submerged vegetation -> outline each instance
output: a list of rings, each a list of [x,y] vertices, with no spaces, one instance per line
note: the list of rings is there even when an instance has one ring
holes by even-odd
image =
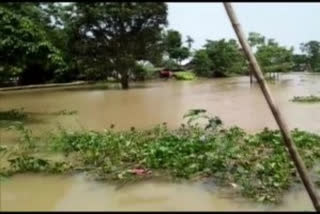
[[[190,71],[186,71],[184,72],[176,72],[174,73],[174,77],[178,80],[194,80],[196,77],[194,73]]]
[[[73,115],[79,113],[75,110],[69,111],[64,109],[64,110],[59,111],[54,113],[54,114],[61,115]]]
[[[13,109],[5,111],[0,111],[0,121],[20,121],[26,119],[27,116],[25,112],[23,112],[23,109]]]
[[[19,108],[21,109],[13,109],[2,111],[0,111],[0,128],[9,127],[12,125],[15,125],[16,127],[20,127],[21,125],[31,121],[35,119],[32,117],[30,117],[30,113],[26,112],[25,112],[23,108]],[[51,115],[50,114],[59,116],[60,115],[64,116],[77,114],[78,112],[75,110],[67,110],[63,109],[63,110],[55,112],[49,113],[44,113],[49,115]]]
[[[311,95],[309,96],[294,96],[294,98],[290,101],[295,102],[305,102],[309,103],[320,102],[320,97],[318,96]]]
[[[5,127],[11,124],[18,122],[22,122],[26,120],[27,118],[27,114],[22,110],[24,109],[10,109],[12,110],[0,111],[0,128],[3,127]]]
[[[188,120],[186,124],[175,130],[169,130],[165,123],[148,130],[137,130],[133,128],[127,131],[116,131],[111,128],[102,132],[90,131],[69,131],[61,129],[59,133],[53,133],[44,139],[35,139],[23,126],[18,129],[22,134],[22,141],[17,147],[1,146],[0,151],[1,162],[6,164],[1,165],[0,176],[7,176],[22,172],[29,172],[62,173],[83,171],[96,178],[116,182],[125,182],[150,177],[154,178],[177,179],[212,179],[221,186],[232,186],[235,191],[249,198],[262,202],[279,202],[283,193],[295,182],[299,182],[294,166],[288,155],[283,143],[280,131],[267,129],[255,134],[248,134],[238,127],[224,128],[222,122],[219,118],[208,115],[205,110],[194,110],[185,115]],[[292,133],[295,142],[309,171],[313,168],[320,158],[320,135],[294,129]],[[48,152],[55,154],[63,154],[63,160],[57,161],[41,158],[39,154]]]

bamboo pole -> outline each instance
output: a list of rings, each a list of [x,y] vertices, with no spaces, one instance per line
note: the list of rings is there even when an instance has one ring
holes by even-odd
[[[252,75],[253,73],[253,69],[251,63],[249,63],[249,67],[250,77],[250,85],[252,85],[253,81]]]
[[[289,130],[287,125],[272,96],[264,78],[259,65],[248,43],[244,33],[240,24],[232,7],[231,3],[223,2],[224,6],[232,25],[235,32],[248,59],[253,68],[253,72],[259,84],[265,98],[281,131],[285,144],[298,172],[303,183],[308,193],[316,211],[320,211],[320,205],[319,198],[317,194],[316,189],[309,176],[308,175],[307,170],[299,154],[293,141]]]

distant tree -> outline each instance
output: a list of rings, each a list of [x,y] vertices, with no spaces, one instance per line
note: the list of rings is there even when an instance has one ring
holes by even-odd
[[[182,47],[172,50],[171,54],[171,58],[175,59],[178,64],[181,65],[181,62],[185,59],[189,57],[190,53],[188,48],[186,47]]]
[[[166,35],[164,38],[165,49],[168,54],[169,58],[175,60],[178,65],[182,65],[181,64],[182,61],[190,56],[190,52],[188,48],[182,46],[182,37],[180,33],[180,32],[173,30],[168,30]]]
[[[262,35],[258,33],[254,32],[250,32],[249,34],[248,41],[250,46],[254,48],[258,48],[260,46],[265,44],[265,37]]]
[[[165,43],[166,47],[170,55],[170,51],[174,50],[175,49],[180,48],[182,45],[182,37],[179,31],[173,30],[169,30],[166,32]]]
[[[307,56],[303,54],[295,54],[292,56],[293,64],[294,64],[293,69],[294,71],[298,71],[307,69],[307,65],[308,59],[307,61]]]
[[[258,47],[256,54],[257,59],[262,67],[263,72],[268,73],[282,72],[286,72],[291,70],[293,66],[293,49],[288,49],[285,47],[280,46],[273,40],[269,40],[268,44],[263,45]]]
[[[271,38],[266,41],[266,37],[260,34],[255,32],[250,32],[248,38],[250,46],[255,49],[255,54],[262,68],[262,71],[265,73],[283,72],[290,71],[293,67],[293,63],[292,59],[293,55],[293,48],[290,49],[280,46],[278,42]]]
[[[246,62],[244,57],[241,52],[236,40],[232,39],[228,40],[228,42],[224,39],[216,41],[207,40],[207,43],[205,44],[205,48],[209,58],[212,64],[212,76],[227,76],[231,74],[240,74],[245,72],[246,68]]]
[[[206,50],[202,49],[197,51],[196,51],[192,61],[194,65],[194,69],[195,73],[199,76],[207,77],[211,77],[213,76],[212,69],[212,63],[210,59]]]
[[[301,44],[301,51],[304,53],[306,53],[307,59],[307,63],[311,66],[312,70],[316,72],[320,72],[320,42],[318,41],[309,41],[309,42]]]
[[[50,18],[46,12],[43,8],[44,3],[36,2],[27,2],[23,3],[13,2],[6,2],[4,3],[0,3],[0,7],[4,8],[12,12],[16,15],[27,18],[39,28],[41,28],[41,30],[45,30],[45,29],[50,22]]]
[[[278,46],[279,44],[274,40],[276,39],[268,39],[268,41],[267,45],[273,45]]]
[[[131,75],[135,70],[136,61],[141,60],[152,60],[160,45],[161,41],[161,31],[167,23],[167,5],[163,3],[108,2],[95,2],[89,4],[79,3],[75,3],[70,7],[69,14],[70,23],[74,33],[73,38],[75,51],[79,53],[79,62],[82,66],[89,65],[101,72],[109,71],[108,74],[121,81],[122,88],[127,89],[129,86],[129,79]]]

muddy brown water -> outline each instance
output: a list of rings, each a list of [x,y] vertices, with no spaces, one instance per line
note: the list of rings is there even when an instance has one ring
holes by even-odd
[[[102,130],[115,123],[117,130],[133,127],[144,129],[163,122],[167,123],[170,128],[175,128],[184,122],[182,118],[184,113],[193,108],[203,108],[208,110],[211,114],[219,116],[227,126],[237,125],[249,132],[257,132],[265,127],[278,128],[257,84],[250,85],[248,77],[238,77],[220,79],[189,81],[154,81],[136,84],[134,88],[126,91],[120,90],[107,90],[76,87],[68,88],[0,92],[0,110],[6,110],[16,108],[23,108],[34,119],[26,124],[33,132],[39,134],[54,130],[59,125],[69,129],[75,129],[84,128],[96,130]],[[129,186],[118,189],[111,185],[88,180],[81,175],[73,176],[51,176],[26,174],[15,176],[1,183],[0,196],[1,210],[172,210],[210,210],[214,211],[237,210],[314,210],[303,187],[297,187],[286,194],[282,203],[278,205],[270,206],[253,203],[245,199],[237,197],[224,197],[220,191],[210,191],[202,185],[186,183],[179,184],[154,182],[150,181]],[[293,103],[289,101],[293,96],[320,95],[320,75],[308,73],[289,73],[281,76],[279,81],[274,84],[269,84],[271,90],[291,129],[297,128],[320,133],[320,104],[309,104]],[[8,144],[16,142],[17,138],[13,133],[0,128],[0,144]],[[65,109],[79,111],[76,115],[64,115],[58,116],[49,113],[60,111]]]

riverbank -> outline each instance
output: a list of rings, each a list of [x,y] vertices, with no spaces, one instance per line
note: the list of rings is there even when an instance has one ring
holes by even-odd
[[[3,87],[0,88],[0,91],[11,91],[20,90],[33,89],[50,88],[64,87],[73,86],[78,86],[88,84],[90,83],[87,81],[77,81],[75,82],[65,83],[61,83],[43,84],[29,85],[21,86]]]
[[[52,83],[44,84],[24,85],[18,86],[0,87],[0,92],[22,90],[35,89],[58,88],[76,86],[83,86],[99,88],[116,88],[115,85],[118,88],[121,88],[120,82],[110,81],[73,81],[75,82],[61,83]],[[172,75],[175,77],[171,79],[182,80],[187,81],[194,80],[197,78],[195,74],[191,71],[187,71],[183,72],[176,72]],[[155,78],[147,80],[147,81],[164,80],[164,78]],[[140,81],[133,81],[128,84],[134,84]],[[210,79],[208,78],[200,77],[203,79]],[[227,78],[229,77],[225,77],[223,78]]]

